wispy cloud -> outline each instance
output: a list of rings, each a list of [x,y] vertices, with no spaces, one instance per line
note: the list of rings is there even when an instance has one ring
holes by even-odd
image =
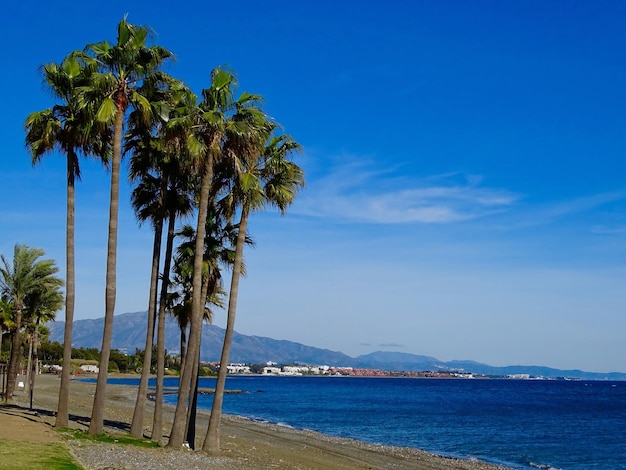
[[[626,191],[613,191],[589,195],[553,204],[551,206],[547,206],[543,212],[543,215],[552,218],[565,216],[571,214],[583,212],[595,209],[598,207],[626,198]]]
[[[543,202],[539,204],[529,204],[525,207],[520,207],[519,213],[515,222],[509,220],[508,228],[523,228],[547,225],[565,218],[582,214],[596,212],[601,208],[608,207],[612,204],[626,199],[626,191],[608,191],[579,197],[561,201]],[[590,227],[590,232],[598,234],[613,234],[626,232],[626,226],[620,225],[612,226],[606,225],[596,224]]]
[[[444,224],[474,219],[506,210],[518,200],[519,196],[505,190],[483,186],[481,177],[474,175],[464,175],[455,173],[425,177],[415,180],[405,176],[397,169],[373,169],[363,163],[347,162],[336,168],[332,172],[310,182],[293,210],[305,215],[351,222],[360,222],[380,224],[422,223],[427,224]]]
[[[402,344],[396,343],[383,343],[379,344],[379,347],[384,348],[406,348],[406,346]]]

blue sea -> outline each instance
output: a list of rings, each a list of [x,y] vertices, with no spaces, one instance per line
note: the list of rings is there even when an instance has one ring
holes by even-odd
[[[419,448],[436,454],[467,459],[477,459],[518,469],[538,468],[571,470],[594,469],[626,469],[626,382],[592,381],[374,378],[334,377],[231,376],[227,379],[226,390],[241,390],[247,393],[224,395],[224,412],[249,418],[378,444]],[[200,395],[198,407],[210,409],[213,395]],[[215,378],[201,378],[200,388],[215,388]],[[138,383],[137,379],[111,379],[111,383]],[[177,378],[167,378],[165,386],[177,386]],[[166,395],[165,402],[175,404],[176,395]]]

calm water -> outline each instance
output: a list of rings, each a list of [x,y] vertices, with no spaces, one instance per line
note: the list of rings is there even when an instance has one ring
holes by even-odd
[[[256,377],[236,376],[227,378],[227,389],[244,391],[249,393],[225,395],[223,412],[251,418],[379,444],[413,447],[444,455],[465,458],[474,458],[515,468],[604,469],[626,469],[626,382],[569,381],[475,380],[324,377]],[[211,408],[212,395],[199,397],[199,407]],[[215,379],[203,378],[199,387],[214,388]],[[165,402],[175,404],[176,396],[168,395]],[[178,379],[168,379],[167,385],[175,386]]]

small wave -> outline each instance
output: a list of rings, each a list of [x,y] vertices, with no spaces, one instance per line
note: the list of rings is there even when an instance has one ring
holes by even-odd
[[[561,470],[561,469],[554,467],[548,464],[538,464],[530,461],[529,466],[535,468],[542,470]]]
[[[271,423],[269,420],[262,418],[252,416],[236,415],[239,417],[253,422],[266,424]]]

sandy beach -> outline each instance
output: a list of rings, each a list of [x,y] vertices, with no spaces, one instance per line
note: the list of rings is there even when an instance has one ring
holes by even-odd
[[[70,451],[85,468],[90,470],[119,469],[129,470],[134,469],[200,468],[252,469],[280,468],[285,469],[420,469],[428,470],[461,469],[492,470],[500,467],[472,460],[461,460],[437,456],[414,449],[367,444],[357,441],[326,436],[315,432],[294,430],[286,427],[255,422],[227,415],[222,419],[221,432],[222,455],[213,458],[199,452],[165,448],[145,449],[132,446],[115,445],[68,439],[66,443]],[[32,411],[28,410],[29,398],[25,392],[16,392],[14,403],[0,406],[0,439],[42,439],[59,440],[59,435],[52,429],[60,380],[59,376],[46,374],[37,377]],[[105,420],[106,433],[123,434],[129,429],[136,396],[136,387],[109,385],[107,389]],[[95,384],[72,381],[70,403],[71,427],[87,430]],[[197,427],[197,447],[201,447],[208,421],[208,412],[199,412]],[[165,435],[169,432],[174,409],[165,406]],[[149,433],[153,405],[149,401],[146,407],[145,432]]]

